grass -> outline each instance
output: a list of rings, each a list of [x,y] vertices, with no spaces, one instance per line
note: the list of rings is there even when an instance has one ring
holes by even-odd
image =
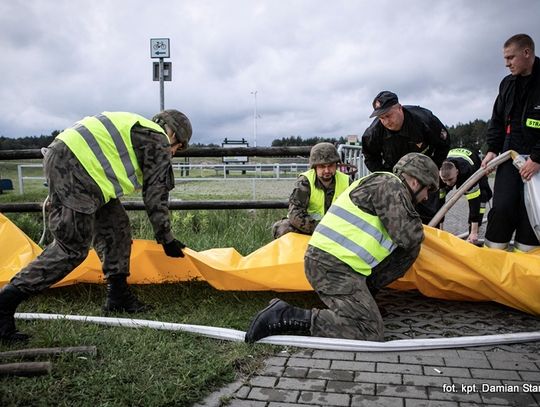
[[[102,326],[68,321],[39,321],[17,320],[18,329],[31,335],[30,343],[18,345],[0,344],[0,351],[22,348],[95,345],[99,349],[96,357],[63,356],[52,359],[52,374],[38,377],[0,377],[0,406],[188,406],[200,401],[211,392],[239,378],[248,376],[260,367],[264,358],[276,352],[277,347],[220,341],[187,333]],[[244,331],[255,313],[265,306],[277,294],[270,292],[244,292],[218,291],[202,281],[176,284],[134,286],[133,290],[142,300],[155,306],[154,310],[135,316],[141,319],[225,327]],[[171,211],[172,227],[176,237],[197,251],[220,247],[234,247],[244,256],[271,241],[270,228],[273,222],[286,214],[284,210],[225,210]],[[104,285],[80,285],[51,289],[22,303],[17,312],[35,312],[88,315],[99,315],[105,296]],[[228,181],[207,191],[202,185],[190,192],[190,199],[252,199]],[[41,213],[5,214],[37,243],[42,232]],[[134,238],[153,239],[153,232],[145,212],[133,211],[129,213]],[[0,202],[41,201],[47,193],[41,184],[25,189],[25,195],[18,195],[16,191],[0,195]],[[265,181],[256,185],[266,188],[262,199],[286,199],[292,186],[275,185]],[[279,293],[280,298],[308,307],[319,304],[314,293]],[[173,193],[183,197],[180,185]]]
[[[247,376],[260,367],[262,359],[276,352],[276,347],[221,341],[197,336],[192,334],[158,330],[111,327],[67,321],[34,321],[18,320],[18,328],[32,335],[31,342],[24,347],[76,346],[95,345],[98,349],[98,356],[81,358],[71,355],[53,359],[53,372],[49,375],[31,378],[4,377],[0,379],[0,406],[37,406],[41,405],[76,406],[188,406],[202,399],[213,390],[242,376]],[[137,316],[138,318],[173,322],[219,326],[244,330],[253,315],[273,297],[273,293],[228,292],[218,291],[201,281],[181,284],[138,286],[132,288],[140,298],[156,307],[153,311]],[[97,285],[78,285],[70,287],[52,289],[24,303],[20,308],[20,312],[64,313],[86,315],[100,315],[100,307],[105,294],[104,287]],[[288,293],[279,296],[309,306],[317,301],[311,293]],[[0,350],[12,349],[1,345]]]

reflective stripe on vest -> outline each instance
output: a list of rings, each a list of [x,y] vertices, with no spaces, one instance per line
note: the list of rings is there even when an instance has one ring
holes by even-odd
[[[131,128],[137,123],[144,127],[149,128],[166,136],[162,128],[157,124],[136,114],[123,112],[105,112],[92,117],[86,117],[78,122],[72,127],[59,134],[57,138],[63,141],[74,154],[85,169],[101,189],[105,202],[132,192],[142,187],[142,174],[131,141]]]
[[[473,153],[469,150],[464,148],[454,148],[456,149],[451,149],[448,153],[447,158],[462,158],[464,159],[472,165],[474,165],[474,161],[470,158]]]
[[[356,181],[338,197],[336,201],[330,208],[315,230],[309,244],[331,254],[348,265],[357,272],[366,276],[370,275],[373,268],[388,256],[397,246],[391,239],[379,218],[360,209],[352,202],[349,196],[350,192],[360,184],[363,179]]]
[[[309,215],[318,214],[322,217],[326,213],[324,212],[325,206],[325,195],[324,190],[315,186],[316,176],[316,169],[312,169],[300,174],[307,178],[310,184],[310,198],[307,211]],[[339,195],[349,187],[349,176],[337,170],[335,176],[335,188],[332,203],[336,200]]]

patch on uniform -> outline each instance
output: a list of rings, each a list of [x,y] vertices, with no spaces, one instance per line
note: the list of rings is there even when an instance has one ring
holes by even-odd
[[[441,129],[441,132],[440,137],[442,140],[446,140],[448,136],[448,134],[446,130],[445,129]]]

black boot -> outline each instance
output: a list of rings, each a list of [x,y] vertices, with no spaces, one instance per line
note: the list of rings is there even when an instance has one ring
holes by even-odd
[[[154,308],[150,305],[144,304],[133,294],[126,280],[127,276],[116,276],[114,277],[110,277],[107,281],[107,296],[105,304],[102,309],[105,314],[112,312],[119,312],[136,313],[148,311]]]
[[[252,321],[245,336],[245,342],[252,343],[270,335],[287,334],[310,334],[311,320],[311,310],[303,309],[291,306],[287,302],[274,298],[267,307],[258,313]]]
[[[28,298],[28,296],[11,284],[8,284],[0,290],[0,341],[5,342],[28,341],[29,336],[16,330],[14,315],[18,305],[23,301]]]

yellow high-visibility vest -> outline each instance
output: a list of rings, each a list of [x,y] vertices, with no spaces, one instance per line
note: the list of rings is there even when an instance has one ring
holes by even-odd
[[[390,237],[380,219],[358,208],[351,200],[349,196],[350,192],[361,183],[365,177],[356,181],[340,195],[317,226],[308,244],[316,247],[334,256],[362,275],[369,276],[373,268],[394,251],[397,246]]]
[[[129,194],[142,187],[142,172],[136,158],[130,136],[132,127],[137,124],[163,134],[166,139],[166,133],[158,124],[136,114],[125,112],[104,112],[96,116],[86,117],[79,121],[72,127],[65,130],[56,137],[66,144],[102,191],[105,202]]]
[[[318,214],[322,217],[325,213],[324,211],[325,207],[325,195],[323,190],[315,186],[316,176],[316,169],[311,169],[301,174],[307,178],[310,184],[310,199],[307,211],[309,215]],[[335,176],[335,186],[334,195],[332,199],[332,203],[336,201],[337,197],[349,187],[349,176],[337,170]]]

